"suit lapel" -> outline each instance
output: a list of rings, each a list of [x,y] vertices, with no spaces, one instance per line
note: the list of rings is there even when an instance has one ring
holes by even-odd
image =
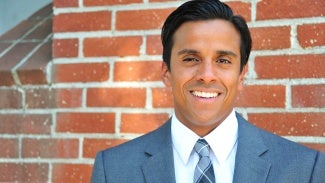
[[[175,181],[174,165],[173,152],[171,136],[171,122],[170,120],[158,130],[156,132],[152,137],[151,143],[149,143],[145,152],[148,158],[142,165],[142,169],[146,182],[155,183],[163,183],[167,182],[174,183]]]
[[[238,124],[238,145],[237,149],[235,165],[234,178],[233,182],[236,183],[244,182],[257,183],[262,183],[266,181],[271,165],[270,163],[266,161],[262,158],[263,154],[266,154],[268,150],[267,146],[263,142],[262,138],[259,134],[259,131],[253,126],[247,122],[247,121],[237,114]]]
[[[266,181],[271,165],[271,164],[262,158],[264,154],[266,154],[268,150],[267,146],[264,144],[258,130],[239,115],[237,113],[238,125],[238,144],[236,156],[235,167],[233,182],[236,183],[248,182],[253,183],[262,183]],[[152,135],[152,139],[144,152],[148,158],[141,166],[146,182],[155,183],[163,183],[167,182],[171,183],[175,183],[175,180],[173,152],[171,136],[171,122],[170,120]]]

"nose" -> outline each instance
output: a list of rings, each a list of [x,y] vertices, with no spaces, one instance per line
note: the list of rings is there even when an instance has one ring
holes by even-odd
[[[201,82],[206,83],[215,82],[217,79],[217,73],[213,66],[212,62],[208,61],[204,61],[203,63],[202,61],[198,68],[197,75],[197,80]]]

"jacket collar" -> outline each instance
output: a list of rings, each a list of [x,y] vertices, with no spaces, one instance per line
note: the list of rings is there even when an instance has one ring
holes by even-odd
[[[233,182],[236,183],[246,182],[255,183],[261,183],[266,181],[271,165],[270,163],[263,159],[263,155],[267,154],[268,148],[264,143],[259,130],[248,122],[238,114],[236,112],[236,116],[238,120],[238,145],[236,155],[235,168]],[[175,183],[175,175],[172,143],[171,134],[171,120],[169,119],[163,126],[151,134],[153,140],[148,143],[145,153],[149,158],[141,165],[146,182],[154,183],[165,182]]]
[[[141,166],[146,182],[155,183],[161,182],[162,183],[168,182],[173,183],[175,182],[174,164],[173,153],[172,143],[171,136],[171,120],[169,119],[163,126],[151,134],[153,139],[147,146],[145,152],[148,158]]]
[[[250,124],[238,114],[236,114],[238,121],[238,145],[236,155],[234,176],[233,183],[242,182],[259,183],[266,182],[267,177],[270,169],[271,168],[271,164],[262,158],[264,154],[266,154],[269,148],[264,144],[263,139],[260,134],[260,130]]]

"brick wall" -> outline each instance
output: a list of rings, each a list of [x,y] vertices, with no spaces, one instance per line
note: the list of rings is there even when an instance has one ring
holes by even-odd
[[[5,82],[13,72],[1,66],[0,98],[0,181],[37,182],[89,182],[93,160],[96,152],[101,149],[112,147],[156,128],[164,122],[172,112],[172,97],[160,79],[161,56],[160,29],[166,16],[184,1],[148,0],[54,0],[52,61],[41,67],[44,75],[27,74],[29,83]],[[245,80],[246,88],[237,99],[237,110],[247,119],[256,125],[292,140],[318,150],[325,151],[325,0],[243,0],[226,2],[238,13],[242,14],[247,20],[252,33],[254,45],[249,62],[249,70]]]

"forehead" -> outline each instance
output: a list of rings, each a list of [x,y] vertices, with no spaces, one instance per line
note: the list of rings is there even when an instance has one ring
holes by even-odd
[[[225,20],[219,19],[212,19],[214,20],[195,21],[191,21],[183,23],[175,32],[173,38],[173,51],[178,51],[185,48],[190,49],[199,50],[199,51],[203,49],[206,50],[212,49],[216,50],[229,50],[238,53],[240,49],[240,36],[238,32],[232,24],[231,22]]]
[[[183,38],[181,39],[194,37],[196,36],[202,39],[206,37],[207,36],[211,38],[223,38],[221,37],[228,38],[233,37],[235,41],[236,40],[240,39],[240,36],[238,32],[232,23],[228,21],[220,19],[212,19],[214,20],[193,21],[186,22],[184,23],[175,31],[174,36],[174,41],[176,41],[178,37],[179,37]]]

